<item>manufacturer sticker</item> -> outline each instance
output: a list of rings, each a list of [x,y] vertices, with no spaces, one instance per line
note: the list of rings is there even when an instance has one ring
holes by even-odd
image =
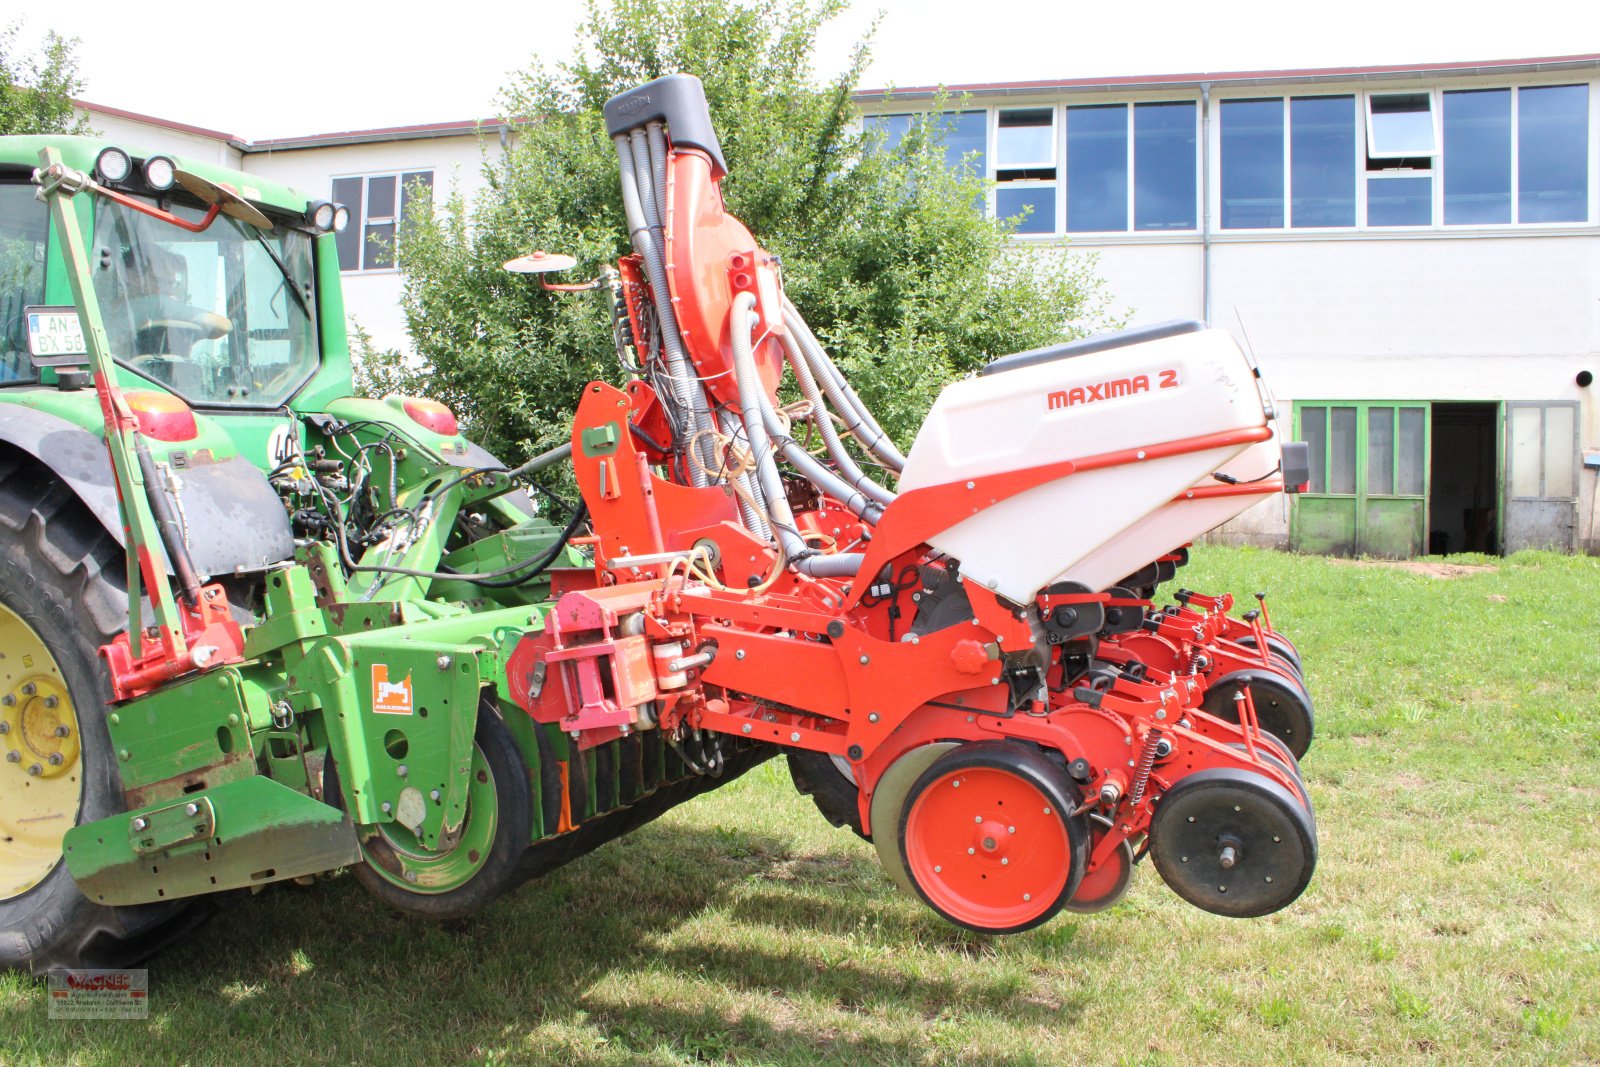
[[[413,714],[413,696],[412,679],[409,673],[401,681],[390,681],[388,664],[376,663],[371,666],[373,712],[378,714],[409,715]]]
[[[1047,396],[1047,410],[1057,410],[1152,391],[1151,375],[1140,374],[1125,378],[1090,384],[1050,392]],[[1168,369],[1156,373],[1157,389],[1177,388],[1180,383],[1177,369]]]

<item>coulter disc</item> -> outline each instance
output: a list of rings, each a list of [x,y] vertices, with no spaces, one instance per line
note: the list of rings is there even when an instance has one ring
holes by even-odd
[[[1177,894],[1203,910],[1231,917],[1255,917],[1278,911],[1299,897],[1314,873],[1317,851],[1315,831],[1308,811],[1296,797],[1269,778],[1251,771],[1213,768],[1184,777],[1166,792],[1156,807],[1150,829],[1150,855],[1160,875]]]
[[[1134,871],[1135,857],[1131,846],[1125,839],[1100,866],[1086,872],[1075,894],[1065,905],[1065,910],[1082,914],[1088,914],[1106,910],[1120,901],[1130,887]],[[1110,822],[1102,816],[1091,816],[1091,820],[1109,828]]]

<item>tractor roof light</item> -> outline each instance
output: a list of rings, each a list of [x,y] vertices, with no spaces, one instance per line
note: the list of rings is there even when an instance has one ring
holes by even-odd
[[[142,174],[145,184],[154,192],[164,192],[172,188],[176,179],[176,164],[171,158],[163,155],[154,155],[145,159],[142,166]]]
[[[328,201],[318,200],[311,203],[306,212],[307,221],[320,233],[325,233],[333,230],[337,214],[338,206]]]
[[[100,152],[96,159],[95,168],[97,180],[104,184],[115,185],[125,180],[132,172],[132,159],[126,151],[116,147],[107,147]]]
[[[193,410],[178,396],[153,390],[129,390],[123,394],[128,405],[137,418],[139,431],[147,437],[166,442],[181,442],[193,440],[200,435]]]
[[[348,208],[343,205],[336,205],[335,210],[332,229],[337,233],[342,233],[347,229],[350,219],[350,212]]]
[[[438,401],[423,398],[402,397],[402,406],[407,415],[416,423],[441,436],[454,437],[459,434],[459,424],[456,416],[448,406]]]

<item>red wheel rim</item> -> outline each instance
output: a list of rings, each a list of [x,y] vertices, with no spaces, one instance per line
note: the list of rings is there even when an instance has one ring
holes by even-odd
[[[1024,778],[999,768],[973,767],[941,775],[914,799],[905,824],[905,859],[909,873],[931,904],[954,920],[975,928],[1002,930],[1026,924],[1052,909],[1066,888],[1071,869],[1072,848],[1063,814],[1048,795]]]

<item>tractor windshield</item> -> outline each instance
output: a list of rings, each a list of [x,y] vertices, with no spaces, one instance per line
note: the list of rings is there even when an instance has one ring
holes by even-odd
[[[267,232],[221,214],[204,231],[194,234],[104,199],[97,204],[95,284],[112,353],[119,363],[166,387],[196,406],[274,407],[284,402],[315,370],[318,360],[314,321],[312,244],[309,235],[280,225]],[[170,203],[167,210],[187,221],[200,221],[205,215],[201,208]]]

